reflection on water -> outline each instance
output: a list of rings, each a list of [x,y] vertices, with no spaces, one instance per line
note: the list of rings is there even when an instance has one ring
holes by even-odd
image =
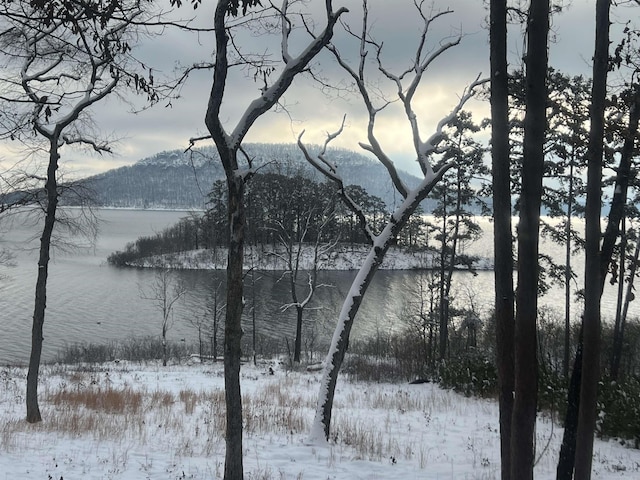
[[[103,342],[136,336],[159,335],[161,314],[151,302],[140,299],[140,286],[152,282],[155,272],[143,269],[121,269],[106,265],[106,256],[141,235],[150,235],[177,221],[186,212],[119,210],[100,210],[100,233],[95,247],[66,253],[57,251],[52,256],[46,317],[44,331],[45,336],[43,358],[49,361],[63,345],[79,342]],[[16,251],[16,267],[0,271],[8,276],[0,283],[0,325],[4,332],[0,339],[0,363],[27,363],[29,354],[37,255],[33,226],[27,227],[16,221],[9,230],[2,230],[2,245]],[[416,302],[416,287],[426,273],[413,271],[378,271],[365,297],[353,328],[353,338],[402,330],[403,309]],[[281,272],[259,272],[255,278],[255,307],[257,332],[283,342],[293,337],[295,329],[295,309],[282,310],[290,300],[288,282],[283,280]],[[201,271],[179,271],[179,275],[188,287],[188,296],[175,307],[173,328],[168,333],[169,339],[195,343],[198,334],[193,321],[204,315],[207,301],[216,285],[225,280],[225,272]],[[336,317],[356,272],[322,272],[320,281],[331,286],[320,288],[306,313],[305,330],[325,340],[331,337]],[[490,312],[493,302],[493,272],[479,272],[476,276],[462,272],[456,274],[452,295],[459,305],[473,308],[482,313]],[[540,304],[562,307],[564,299],[562,289],[556,288],[540,299]],[[252,287],[245,288],[245,333],[250,334],[253,299]],[[616,293],[609,287],[603,302],[603,314],[611,316]],[[485,238],[470,248],[484,254],[491,249],[491,242]],[[485,220],[485,232],[492,227]]]

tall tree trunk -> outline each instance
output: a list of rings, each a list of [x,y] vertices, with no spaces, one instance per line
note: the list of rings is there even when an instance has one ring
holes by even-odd
[[[616,360],[616,350],[615,348],[618,341],[620,330],[624,298],[625,274],[627,242],[626,226],[626,212],[621,221],[621,229],[619,251],[619,259],[617,277],[618,279],[615,318],[612,336],[612,344],[610,360],[610,375],[612,380],[615,380],[613,372],[613,366]]]
[[[593,444],[597,410],[597,387],[599,379],[600,357],[600,306],[604,277],[602,269],[600,246],[601,230],[600,225],[602,164],[607,71],[608,67],[609,23],[610,0],[596,0],[596,41],[594,57],[590,132],[588,149],[587,194],[586,206],[585,249],[585,308],[583,320],[583,348],[582,369],[575,458],[575,478],[582,480],[589,480],[591,475]]]
[[[294,350],[294,362],[299,363],[301,360],[301,352],[302,334],[303,314],[304,308],[298,304],[296,307],[296,313],[297,317],[296,322],[296,332]]]
[[[57,141],[51,140],[50,145],[50,155],[45,188],[47,199],[44,227],[40,242],[38,269],[35,292],[35,300],[32,330],[32,342],[28,372],[27,376],[26,407],[27,412],[26,419],[28,423],[36,423],[42,420],[38,402],[38,382],[43,340],[43,329],[46,305],[48,271],[52,233],[55,225],[58,197],[56,172],[58,167],[59,155],[57,148]]]
[[[445,197],[443,207],[442,230],[442,235],[440,245],[439,298],[439,354],[438,358],[440,362],[444,362],[446,356],[448,337],[448,299],[446,293],[446,279],[447,247],[448,238],[447,233],[447,201]]]
[[[582,364],[583,332],[581,327],[579,335],[578,347],[576,353],[573,370],[572,370],[569,383],[567,403],[567,409],[565,417],[563,439],[559,454],[559,458],[556,475],[556,480],[571,480],[573,475],[575,459],[576,435],[578,422],[578,415],[580,399],[579,395],[581,382]]]
[[[547,96],[546,79],[548,59],[547,44],[549,25],[549,0],[542,0],[530,4],[527,27],[526,82],[525,92],[526,106],[524,125],[521,207],[518,231],[518,284],[516,296],[515,347],[515,394],[513,410],[511,446],[511,477],[518,480],[533,480],[535,426],[537,402],[537,311],[539,228],[544,158],[543,148],[545,139],[546,121],[545,105]]]
[[[629,122],[622,151],[620,163],[617,172],[614,196],[608,222],[603,241],[602,254],[603,260],[612,252],[619,229],[617,225],[624,222],[628,186],[631,178],[631,168],[640,118],[640,92],[636,91],[633,97],[633,101],[630,107]],[[620,312],[619,304],[614,331],[611,368],[611,374],[613,378],[617,378],[620,359],[620,349],[622,345],[623,326],[625,315]],[[608,266],[601,266],[601,283],[604,284],[604,276],[607,270]],[[621,272],[624,266],[624,248],[620,265]],[[620,287],[624,281],[623,275],[619,275]],[[631,276],[630,284],[633,284],[633,276]],[[631,268],[635,272],[635,264]],[[622,229],[624,233],[624,224]]]
[[[571,251],[572,247],[571,234],[574,194],[574,164],[575,158],[572,157],[569,174],[569,188],[567,202],[567,222],[565,232],[566,237],[565,246],[565,273],[564,277],[565,285],[565,319],[563,369],[563,375],[566,381],[569,377],[570,349],[570,341],[571,331],[570,327],[571,315]]]
[[[511,479],[511,422],[513,406],[514,378],[514,309],[512,235],[511,213],[509,123],[507,56],[507,0],[491,0],[490,7],[491,116],[492,172],[494,231],[496,344],[499,387],[499,407],[501,451],[501,479],[507,480]]]
[[[634,283],[637,268],[638,260],[640,256],[640,242],[637,242],[634,254],[633,261],[631,265],[629,276],[629,281],[626,292],[624,304],[620,319],[619,331],[616,337],[614,337],[613,348],[614,355],[611,367],[611,376],[612,380],[617,380],[619,375],[626,321],[628,313],[629,304],[633,297]]]
[[[242,329],[241,324],[243,302],[237,300],[243,298],[243,264],[245,219],[244,198],[244,192],[245,188],[244,179],[237,175],[228,175],[227,180],[229,195],[229,243],[227,277],[227,296],[224,347],[224,366],[226,413],[226,430],[225,434],[226,450],[224,479],[243,479],[242,448],[242,408],[240,382],[241,348]]]

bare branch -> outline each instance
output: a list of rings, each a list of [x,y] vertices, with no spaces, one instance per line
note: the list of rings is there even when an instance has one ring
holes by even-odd
[[[365,214],[362,209],[348,194],[341,176],[338,173],[338,168],[336,164],[328,161],[325,156],[327,147],[331,141],[337,137],[342,132],[344,125],[344,117],[340,129],[332,134],[328,134],[327,138],[320,152],[314,158],[310,153],[302,141],[303,131],[299,134],[297,143],[303,154],[308,162],[327,178],[337,185],[339,194],[347,207],[357,218],[362,228],[370,243],[373,243],[376,236],[370,226]]]

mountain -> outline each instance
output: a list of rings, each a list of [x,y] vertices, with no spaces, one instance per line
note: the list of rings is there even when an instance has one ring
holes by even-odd
[[[85,179],[84,183],[94,192],[97,205],[107,207],[142,208],[201,209],[205,207],[207,195],[214,181],[224,179],[224,173],[215,147],[204,147],[187,152],[177,150],[161,152],[141,160],[132,165],[111,170]],[[331,149],[327,155],[339,165],[339,170],[346,184],[359,185],[370,194],[380,197],[391,207],[398,204],[401,199],[394,189],[385,168],[378,162],[358,153],[343,149]],[[319,181],[323,180],[322,175],[307,163],[296,144],[276,144],[254,143],[244,145],[244,150],[252,160],[255,167],[261,167],[261,171],[268,171],[291,175],[299,173]],[[420,179],[401,170],[400,175],[409,187],[417,186]],[[430,211],[427,201],[425,211]]]

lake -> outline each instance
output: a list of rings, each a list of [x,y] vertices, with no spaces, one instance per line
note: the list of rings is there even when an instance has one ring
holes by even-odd
[[[65,251],[55,248],[50,267],[47,306],[44,329],[43,361],[52,360],[58,351],[66,345],[85,342],[96,343],[160,334],[162,315],[152,301],[142,299],[142,288],[154,281],[154,270],[117,268],[106,264],[106,256],[142,235],[149,235],[159,231],[185,216],[187,212],[169,211],[98,209],[100,232],[94,245]],[[4,218],[0,224],[0,246],[15,252],[15,267],[0,267],[0,323],[4,333],[0,338],[0,364],[26,364],[29,358],[36,272],[39,226],[25,223],[19,215],[9,224]],[[401,319],[404,310],[417,301],[413,292],[424,273],[416,271],[390,271],[381,270],[376,275],[354,324],[352,338],[361,338],[381,332],[400,331],[404,326]],[[285,338],[292,340],[295,329],[295,309],[281,310],[290,300],[288,282],[282,280],[282,272],[261,272],[255,274],[256,332],[285,343]],[[193,345],[197,340],[197,330],[192,323],[204,315],[206,302],[215,286],[226,277],[224,271],[183,270],[177,273],[187,287],[188,294],[174,309],[174,323],[168,334],[169,341],[184,341]],[[354,271],[322,272],[321,282],[331,285],[318,290],[311,309],[306,313],[305,331],[325,341],[331,336],[337,315],[355,273]],[[493,302],[493,272],[484,271],[475,276],[468,273],[456,273],[454,290],[459,303],[472,305],[483,314],[491,310]],[[489,234],[491,226],[487,219],[482,219],[485,237],[467,250],[486,254],[492,248]],[[563,290],[556,288],[541,298],[540,303],[561,309],[563,304]],[[245,292],[245,334],[251,335],[252,291],[249,280]],[[615,289],[608,287],[603,300],[603,315],[612,319],[615,302]],[[562,250],[554,246],[548,246],[558,254]],[[638,314],[632,302],[631,315]],[[573,312],[580,313],[576,305]]]

